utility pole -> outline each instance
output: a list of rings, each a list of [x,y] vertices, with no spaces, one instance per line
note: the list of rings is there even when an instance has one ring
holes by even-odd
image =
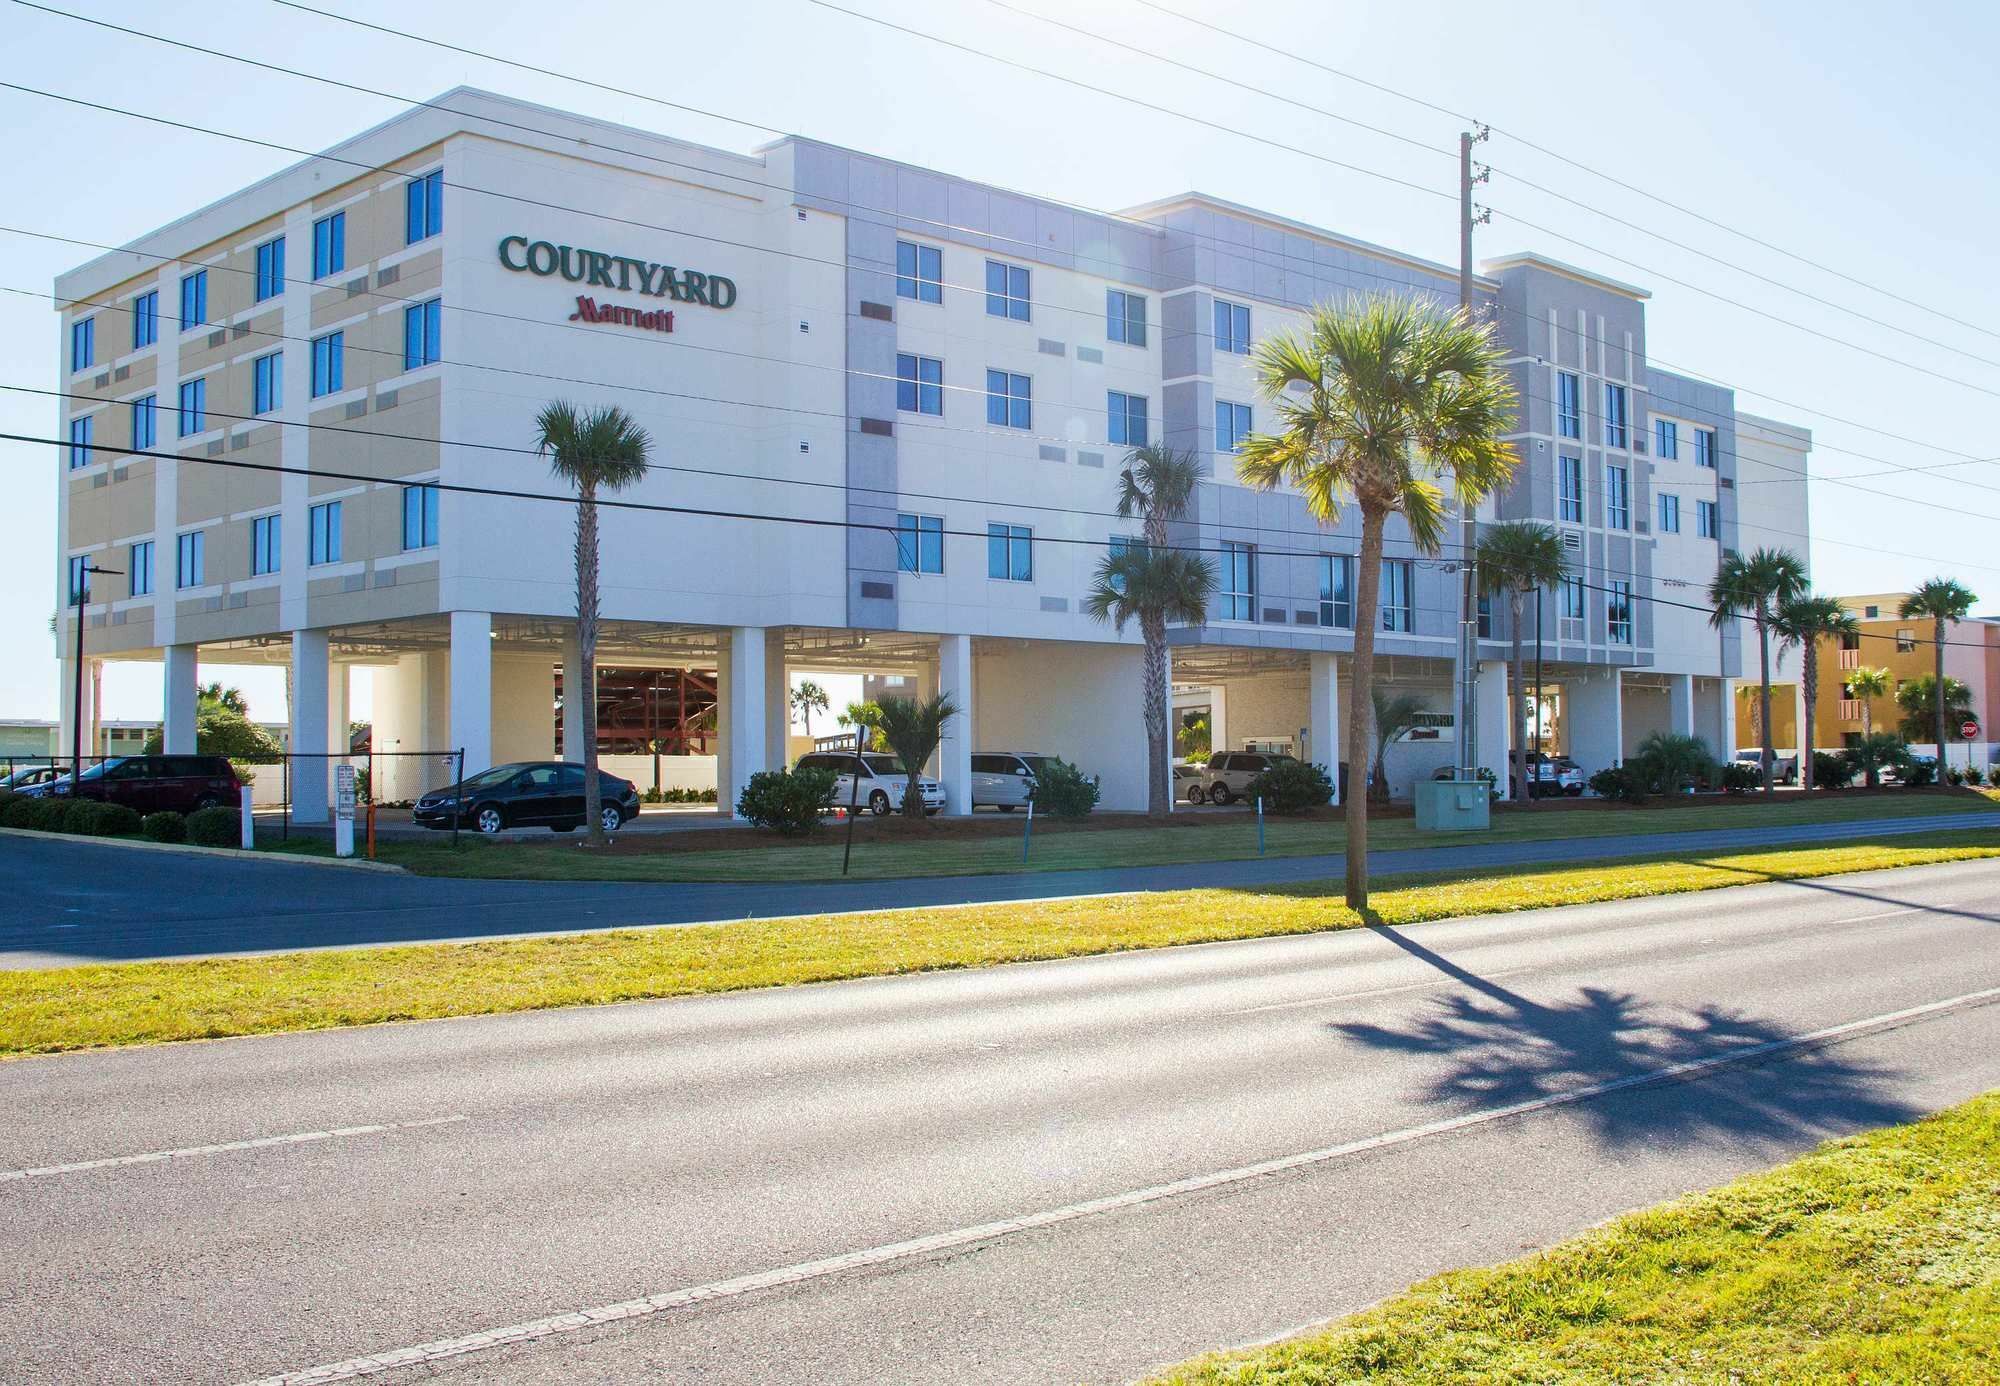
[[[1475,558],[1478,531],[1474,505],[1462,503],[1460,572],[1462,577],[1460,632],[1457,648],[1459,779],[1473,782],[1479,780],[1476,679],[1477,675],[1478,582]],[[1473,188],[1490,177],[1490,167],[1474,168],[1472,146],[1489,138],[1488,126],[1480,125],[1477,132],[1460,133],[1460,246],[1459,307],[1469,322],[1473,316],[1473,227],[1490,219],[1490,212],[1473,203]]]

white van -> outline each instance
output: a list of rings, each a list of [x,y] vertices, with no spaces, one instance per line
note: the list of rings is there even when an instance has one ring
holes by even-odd
[[[973,807],[990,806],[1010,813],[1026,805],[1036,784],[1038,773],[1050,758],[1040,753],[1001,752],[997,753],[975,753],[971,758]]]
[[[890,753],[865,753],[858,757],[852,752],[814,752],[801,757],[794,769],[824,769],[837,775],[833,804],[844,809],[851,804],[879,816],[902,810],[909,779],[900,758]],[[935,815],[944,808],[945,796],[941,783],[928,776],[919,776],[918,787],[926,814]]]

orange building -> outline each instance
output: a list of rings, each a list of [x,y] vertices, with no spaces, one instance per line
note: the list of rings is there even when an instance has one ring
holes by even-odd
[[[1908,680],[1933,674],[1935,662],[1930,619],[1899,617],[1905,592],[1843,597],[1841,602],[1857,617],[1862,634],[1827,643],[1820,652],[1814,743],[1821,750],[1837,749],[1858,740],[1864,731],[1864,706],[1874,731],[1896,731],[1902,715],[1894,693]],[[1991,758],[1995,718],[2000,715],[2000,618],[1974,617],[1947,625],[1946,675],[1967,685],[1981,732],[1974,740],[1975,756],[1981,763]],[[1868,701],[1855,697],[1848,681],[1853,671],[1863,667],[1888,670],[1889,691]],[[1929,747],[1930,737],[1913,744]]]

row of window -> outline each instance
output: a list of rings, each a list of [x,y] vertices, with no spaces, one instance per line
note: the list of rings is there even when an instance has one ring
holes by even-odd
[[[439,541],[439,488],[434,484],[418,484],[403,487],[402,550],[413,551],[435,547]],[[343,546],[343,501],[336,500],[310,506],[308,513],[308,567],[341,562]],[[251,519],[251,575],[260,576],[278,573],[282,567],[282,520],[277,514]],[[205,585],[205,530],[196,530],[177,535],[175,585],[180,590]],[[154,593],[154,542],[150,540],[130,544],[127,555],[131,597],[145,596]],[[69,559],[69,600],[73,604],[90,590],[86,556]]]
[[[1557,430],[1560,437],[1582,439],[1581,377],[1574,372],[1558,372],[1556,406]],[[1624,448],[1629,440],[1627,387],[1607,382],[1604,387],[1604,444]],[[1677,460],[1679,456],[1679,425],[1673,420],[1659,419],[1655,421],[1655,454],[1664,460]],[[1716,465],[1716,432],[1710,428],[1694,432],[1694,460],[1698,466],[1713,469]]]
[[[1584,520],[1582,458],[1562,454],[1558,459],[1558,513],[1560,521],[1581,524]],[[1631,527],[1630,481],[1628,467],[1607,464],[1605,471],[1606,524],[1608,528],[1624,530]],[[1706,499],[1696,499],[1697,532],[1699,537],[1713,539],[1719,536],[1717,502]],[[1659,497],[1659,527],[1662,532],[1680,533],[1680,499],[1677,494],[1663,493]]]
[[[897,354],[897,410],[941,417],[944,412],[943,364],[940,360],[911,353]],[[991,426],[1032,429],[1032,378],[1026,375],[991,369],[987,373],[987,421]],[[1107,442],[1134,447],[1145,446],[1150,438],[1148,397],[1117,391],[1107,391]],[[1219,400],[1215,405],[1216,450],[1233,453],[1252,429],[1252,406]]]
[[[441,360],[441,302],[435,299],[405,309],[404,370],[412,370]],[[336,331],[313,340],[311,394],[315,398],[340,392],[344,387],[344,332]],[[252,414],[263,415],[283,409],[282,351],[259,356],[252,361]],[[177,400],[177,434],[182,439],[206,432],[206,376],[180,383]],[[149,394],[129,402],[131,447],[135,451],[154,448],[157,443],[157,396]],[[87,416],[70,421],[68,464],[72,470],[91,464],[94,422]]]
[[[406,188],[406,244],[412,245],[442,232],[442,172],[437,170],[411,181]],[[313,279],[318,280],[345,271],[345,212],[331,213],[313,223]],[[286,283],[286,238],[282,234],[255,247],[254,302],[260,303],[283,294]],[[180,277],[180,331],[185,332],[208,325],[208,269],[198,269]],[[134,350],[155,344],[158,337],[158,292],[150,291],[135,298],[132,309],[132,346]],[[72,322],[71,371],[86,370],[95,363],[95,317]]]

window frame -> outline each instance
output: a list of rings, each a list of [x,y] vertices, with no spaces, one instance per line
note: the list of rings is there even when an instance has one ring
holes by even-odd
[[[1623,449],[1629,446],[1629,396],[1625,385],[1606,381],[1604,387],[1604,446]]]
[[[253,517],[251,523],[251,573],[253,577],[277,574],[282,571],[282,513]]]
[[[177,393],[177,438],[184,439],[197,436],[206,431],[206,375],[179,382]]]
[[[254,417],[283,410],[283,388],[282,351],[265,354],[253,360],[253,388],[252,411]]]
[[[1579,455],[1559,454],[1557,472],[1557,501],[1559,522],[1583,525],[1585,519],[1583,492],[1583,458]],[[1566,484],[1573,481],[1573,488]]]
[[[940,247],[899,239],[897,243],[896,296],[914,301],[937,304],[942,302],[942,252]],[[907,270],[904,253],[909,252]]]
[[[337,564],[342,561],[342,501],[337,499],[311,505],[308,512],[308,568]]]
[[[1558,619],[1582,621],[1587,617],[1587,602],[1586,589],[1582,574],[1564,573],[1557,584],[1557,595]]]
[[[411,483],[402,487],[402,552],[415,552],[435,548],[439,546],[441,490],[435,483]],[[415,522],[415,536],[418,542],[412,544],[413,518]]]
[[[285,236],[281,234],[259,244],[255,251],[255,269],[253,293],[253,303],[261,303],[284,294],[285,281],[284,269],[285,251]]]
[[[1697,537],[1707,539],[1719,539],[1719,509],[1716,501],[1698,498],[1696,503]]]
[[[180,329],[183,334],[207,326],[208,306],[208,271],[203,267],[180,277]]]
[[[128,594],[133,597],[152,595],[154,591],[154,540],[133,541],[128,547]]]
[[[1147,299],[1145,295],[1106,287],[1106,328],[1107,340],[1142,349],[1148,347]]]
[[[179,532],[176,537],[176,590],[191,590],[205,585],[205,529],[195,529]]]
[[[1248,622],[1255,622],[1258,585],[1257,545],[1246,541],[1224,540],[1221,545],[1221,560],[1217,594],[1223,606],[1220,619]]]
[[[1319,624],[1325,628],[1353,630],[1355,618],[1355,582],[1356,560],[1352,554],[1322,554],[1319,560]]]
[[[1147,396],[1107,389],[1107,443],[1132,448],[1147,446],[1150,435],[1149,400]]]
[[[92,369],[95,364],[95,328],[96,314],[73,320],[70,325],[70,370],[72,374]]]
[[[158,339],[158,292],[156,288],[135,296],[132,309],[133,321],[132,348],[136,350],[155,345]]]
[[[944,414],[943,361],[910,352],[898,352],[897,357],[897,411],[940,417]],[[908,362],[908,374],[904,369]]]
[[[1697,429],[1694,434],[1695,444],[1695,465],[1708,469],[1714,470],[1717,466],[1716,458],[1718,445],[1717,429]]]
[[[72,608],[88,604],[90,597],[89,555],[72,555],[67,559],[66,572],[66,606]]]
[[[914,512],[898,512],[897,519],[898,572],[915,576],[942,575],[944,571],[943,517]]]
[[[313,278],[315,282],[345,271],[345,212],[343,208],[313,222]]]
[[[1631,497],[1629,468],[1618,464],[1606,463],[1604,472],[1605,514],[1605,528],[1624,531],[1631,530]]]
[[[1559,437],[1581,441],[1582,431],[1581,378],[1577,372],[1558,370],[1557,375],[1557,399],[1556,403],[1557,433]]]
[[[405,216],[406,246],[418,244],[442,233],[443,225],[443,171],[441,167],[410,178],[405,190]]]
[[[988,258],[986,262],[986,315],[1025,323],[1032,321],[1032,274],[1028,267]],[[996,270],[999,272],[999,288],[995,287]]]
[[[341,393],[344,388],[344,330],[337,330],[312,339],[311,398],[318,399]]]
[[[1252,431],[1254,414],[1251,405],[1217,398],[1214,402],[1215,420],[1215,452],[1233,454],[1239,450],[1242,439]],[[1229,440],[1229,446],[1224,446],[1225,435]],[[1225,411],[1227,411],[1228,422],[1225,428]]]
[[[1031,431],[1033,424],[1032,376],[1024,375],[989,367],[987,371],[987,425]],[[1001,417],[995,418],[996,410]]]
[[[1032,584],[1034,580],[1033,527],[1003,522],[989,522],[988,527],[988,581],[1006,581]],[[995,573],[996,542],[1001,546],[998,551],[1006,572]],[[1017,558],[1024,559],[1026,564],[1018,563]]]
[[[1606,579],[1606,644],[1635,645],[1635,628],[1630,579]]]
[[[66,448],[67,470],[74,471],[87,467],[93,463],[94,415],[87,414],[70,419],[68,423],[68,440]]]
[[[1659,503],[1658,520],[1659,532],[1677,534],[1681,533],[1679,494],[1662,490],[1657,497]]]
[[[149,393],[129,401],[132,447],[134,451],[147,450],[157,447],[157,393]]]
[[[1212,323],[1214,350],[1237,355],[1249,355],[1251,339],[1251,321],[1249,305],[1217,297],[1213,300]]]
[[[1670,419],[1655,419],[1655,457],[1661,460],[1678,460],[1678,422]]]
[[[441,359],[441,297],[434,297],[419,303],[407,306],[404,311],[404,343],[403,370],[410,371],[438,363]]]
[[[1382,566],[1382,590],[1378,618],[1383,632],[1414,634],[1414,563],[1407,559],[1386,559]],[[1397,600],[1399,585],[1401,600]]]

